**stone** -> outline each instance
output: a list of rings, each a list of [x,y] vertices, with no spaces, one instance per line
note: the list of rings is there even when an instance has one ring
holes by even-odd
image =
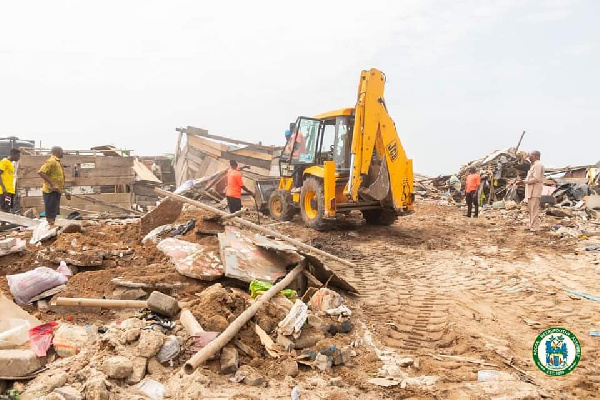
[[[235,373],[239,366],[239,355],[237,349],[233,346],[226,346],[221,350],[220,365],[220,372],[223,374],[230,374]]]
[[[229,326],[229,322],[228,321],[224,316],[220,315],[214,315],[206,321],[206,331],[222,332]]]
[[[146,329],[142,330],[137,348],[138,355],[147,358],[154,357],[158,352],[164,343],[165,337],[162,333],[152,330]]]
[[[244,365],[238,369],[238,371],[235,375],[240,374],[244,377],[242,382],[247,385],[254,386],[262,386],[265,382],[264,377],[253,368],[247,365]]]
[[[287,376],[296,377],[299,373],[298,363],[294,360],[292,359],[288,359],[281,362],[281,368],[283,372],[284,375]]]
[[[402,358],[398,360],[397,359],[397,364],[402,367],[408,367],[412,365],[413,365],[413,360],[414,359],[406,357],[408,358]]]
[[[9,350],[0,350],[0,376],[17,377],[26,376],[40,368],[44,365],[45,358],[38,358],[32,350],[28,349],[11,349]]]
[[[66,372],[62,371],[59,371],[54,374],[50,376],[44,375],[37,378],[27,389],[22,395],[21,399],[36,398],[45,396],[50,393],[55,389],[62,386],[66,383],[68,376]]]
[[[339,328],[339,332],[344,333],[348,333],[352,331],[353,327],[353,325],[350,320],[347,320],[342,323],[341,323]]]
[[[121,379],[128,378],[132,374],[133,370],[133,365],[132,361],[128,358],[123,356],[113,356],[105,359],[102,365],[102,370],[108,377],[116,379]]]
[[[58,393],[53,392],[43,397],[43,400],[66,400],[62,395]]]
[[[130,328],[132,329],[127,329],[124,334],[124,338],[127,343],[131,343],[138,340],[140,337],[141,333],[141,329],[139,328]]]
[[[172,360],[181,352],[181,347],[178,339],[176,335],[171,335],[166,338],[163,344],[156,356],[156,358],[160,363],[164,363]]]
[[[316,315],[312,313],[308,314],[307,322],[309,327],[315,328],[320,331],[324,333],[327,332],[328,328],[328,324],[325,323],[321,318]]]
[[[147,292],[140,288],[131,288],[117,287],[113,292],[111,298],[121,300],[136,300],[141,299],[147,296]]]
[[[285,351],[289,352],[295,348],[295,343],[288,337],[280,333],[279,332],[276,339],[276,343],[280,345],[284,348]]]
[[[340,349],[339,349],[335,346],[330,346],[332,347],[322,349],[320,350],[320,354],[324,355],[330,358],[331,361],[333,366],[341,365],[343,364],[342,353]]]
[[[347,346],[341,349],[341,358],[342,364],[346,365],[350,364],[351,360],[352,357],[356,356],[356,352],[349,346]]]
[[[174,298],[157,291],[153,291],[150,295],[147,301],[149,309],[154,312],[165,316],[172,317],[178,313],[180,309],[177,300]]]
[[[79,390],[78,390],[73,387],[69,386],[65,386],[56,389],[52,392],[55,393],[59,394],[66,400],[82,400],[82,396]]]
[[[0,240],[0,249],[4,250],[8,250],[15,246],[17,242],[16,243],[16,238],[8,238]]]
[[[155,358],[150,358],[148,361],[147,369],[147,373],[151,375],[163,375],[166,370],[166,368]]]
[[[401,383],[400,382],[383,378],[373,378],[368,381],[368,382],[375,385],[383,387],[388,387],[397,386]]]
[[[82,226],[82,222],[81,221],[65,219],[58,219],[55,221],[55,225],[60,228],[60,233],[77,233],[81,232],[83,228]]]
[[[334,377],[330,379],[330,384],[333,386],[340,387],[344,386],[344,383],[342,378],[340,377]]]
[[[110,396],[110,393],[106,385],[106,381],[102,375],[99,375],[94,377],[87,380],[84,387],[85,400],[109,400]]]
[[[315,362],[315,367],[322,371],[330,371],[332,367],[332,361],[328,356],[319,353],[316,357]]]
[[[127,382],[129,384],[136,384],[140,382],[144,377],[146,373],[148,361],[145,357],[134,357],[132,360],[132,365],[133,369],[131,375],[128,377]]]
[[[312,347],[316,345],[319,341],[324,339],[325,335],[320,331],[315,330],[317,329],[310,329],[304,328],[301,332],[300,336],[295,342],[295,349],[300,349]]]

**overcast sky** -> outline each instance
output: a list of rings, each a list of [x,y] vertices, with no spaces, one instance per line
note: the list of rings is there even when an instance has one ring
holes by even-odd
[[[208,129],[210,133],[282,146],[284,129],[299,115],[309,115],[354,105],[360,70],[376,67],[387,73],[386,101],[408,155],[413,158],[416,171],[432,175],[454,172],[465,162],[517,143],[522,130],[527,130],[522,147],[528,150],[539,149],[547,166],[594,163],[600,159],[600,2],[595,0],[306,1],[211,1],[89,1],[2,1],[0,27],[0,136],[13,135],[75,150],[108,143],[134,150],[136,155],[152,155],[175,151],[176,127],[190,125]]]

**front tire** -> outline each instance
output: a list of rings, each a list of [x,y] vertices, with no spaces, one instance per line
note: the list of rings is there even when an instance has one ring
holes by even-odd
[[[291,221],[296,213],[296,209],[293,207],[293,203],[291,194],[287,191],[283,190],[276,190],[271,193],[269,200],[269,212],[271,217],[276,220],[281,221]]]
[[[300,204],[301,214],[304,222],[307,226],[317,230],[325,229],[324,210],[324,195],[322,182],[316,178],[310,177],[304,181],[301,191],[300,198]]]

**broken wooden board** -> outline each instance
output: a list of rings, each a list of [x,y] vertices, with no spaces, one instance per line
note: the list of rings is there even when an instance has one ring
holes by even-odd
[[[179,282],[170,283],[162,282],[151,283],[127,281],[120,277],[111,279],[111,283],[115,284],[115,285],[127,288],[134,288],[154,290],[158,290],[163,289],[169,290],[180,289],[186,286],[186,284]],[[145,278],[142,275],[140,278],[141,279]]]
[[[157,246],[158,249],[171,258],[171,260],[175,265],[176,270],[182,275],[193,278],[208,281],[212,281],[223,276],[224,272],[223,266],[218,256],[217,252],[206,246],[201,245],[174,238],[168,238],[161,241]]]
[[[354,293],[358,293],[357,289],[324,264],[321,260],[316,257],[306,253],[300,252],[301,255],[305,257],[309,262],[307,269],[312,275],[320,281],[329,286],[333,286]]]
[[[169,198],[167,198],[160,203],[157,207],[148,213],[141,217],[140,230],[141,228],[141,235],[144,236],[154,229],[160,226],[172,223],[178,218],[181,213],[183,207],[183,203]]]
[[[259,280],[271,283],[274,283],[277,279],[286,275],[286,267],[298,263],[303,258],[294,252],[289,252],[273,251],[258,247],[255,243],[255,235],[243,231],[238,228],[231,226],[225,226],[225,232],[218,234],[219,242],[219,249],[224,268],[225,276],[249,283],[253,280]],[[261,237],[261,243],[270,242],[266,237]],[[274,243],[270,243],[271,248],[277,247],[280,244]]]
[[[29,304],[32,304],[37,301],[50,297],[67,289],[67,286],[63,284],[45,291],[36,296],[32,297],[29,302]]]

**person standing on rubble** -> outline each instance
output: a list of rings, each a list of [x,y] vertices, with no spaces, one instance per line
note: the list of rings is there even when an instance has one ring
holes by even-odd
[[[227,185],[226,194],[227,202],[230,213],[238,212],[242,207],[241,198],[241,194],[242,190],[251,195],[254,196],[253,192],[248,189],[244,186],[241,173],[238,167],[238,163],[234,160],[230,160],[230,168],[227,174]]]
[[[466,195],[467,211],[467,217],[471,219],[472,210],[474,204],[474,217],[478,219],[479,203],[479,198],[478,194],[481,183],[481,178],[475,167],[470,167],[468,171],[469,173],[466,179],[465,191]]]
[[[16,191],[15,190],[15,168],[13,163],[20,160],[20,149],[11,149],[9,157],[5,158],[0,161],[0,187],[2,191],[0,195],[0,209],[4,212],[10,212],[13,205]]]
[[[526,179],[517,181],[517,184],[525,184],[525,198],[528,204],[530,217],[529,228],[525,229],[534,232],[539,230],[539,220],[540,202],[543,186],[543,181],[545,172],[545,168],[540,160],[541,156],[540,151],[532,151],[528,157],[532,164],[528,172]]]
[[[65,192],[65,179],[63,166],[60,161],[64,155],[63,148],[54,145],[51,150],[51,156],[41,167],[38,174],[43,180],[42,191],[45,208],[45,213],[46,219],[49,225],[53,225],[57,216],[60,214],[60,199],[63,192],[67,200],[71,200],[70,194]]]

